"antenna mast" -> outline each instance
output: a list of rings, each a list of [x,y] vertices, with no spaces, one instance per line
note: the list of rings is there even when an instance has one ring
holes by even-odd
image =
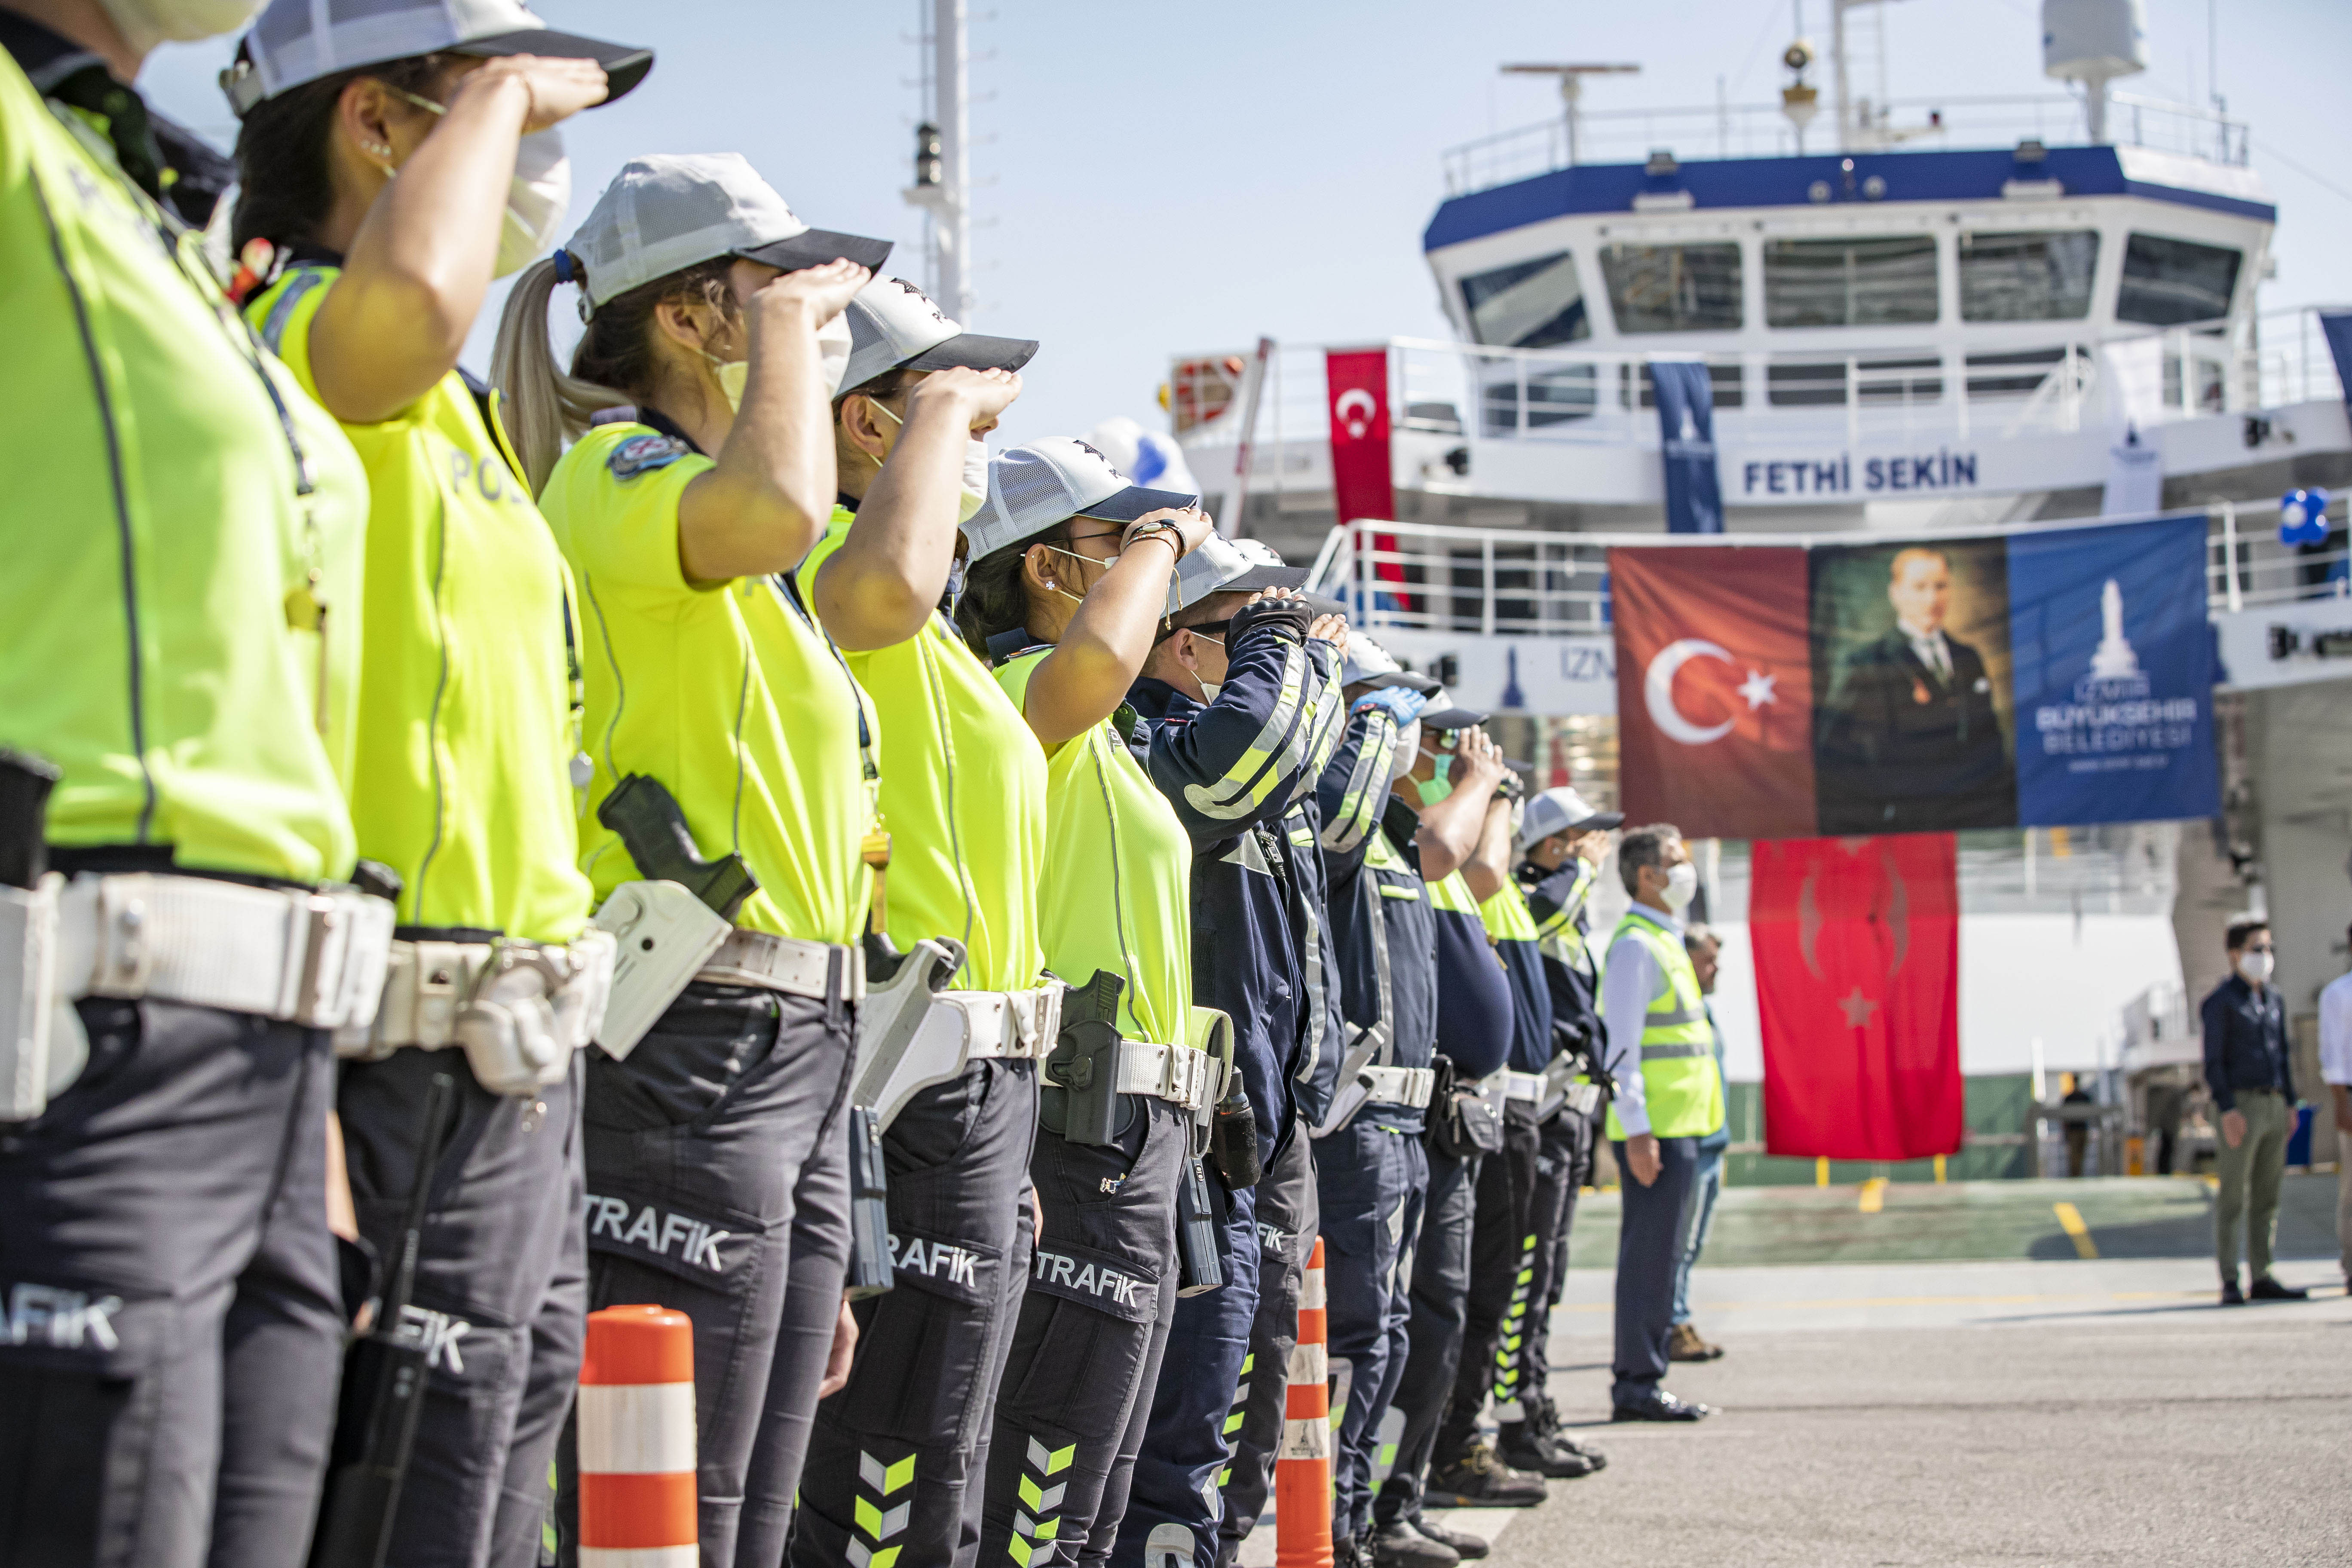
[[[1568,165],[1574,166],[1580,163],[1580,104],[1581,79],[1589,75],[1635,74],[1642,68],[1636,64],[1507,64],[1501,67],[1502,73],[1556,77],[1564,100]]]
[[[924,75],[926,120],[917,129],[914,184],[904,193],[907,202],[926,211],[929,257],[929,290],[941,310],[960,322],[970,324],[973,305],[970,248],[970,146],[966,0],[928,0],[929,29],[922,39],[931,47]]]

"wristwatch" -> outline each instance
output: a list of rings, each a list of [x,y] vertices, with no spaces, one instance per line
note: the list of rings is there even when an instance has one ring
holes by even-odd
[[[1181,529],[1172,520],[1163,518],[1138,522],[1130,526],[1122,538],[1121,547],[1122,552],[1139,541],[1163,533],[1169,536],[1179,562],[1188,552]]]

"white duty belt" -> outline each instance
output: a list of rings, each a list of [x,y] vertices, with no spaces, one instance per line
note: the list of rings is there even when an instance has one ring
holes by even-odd
[[[164,1001],[247,1014],[315,1028],[364,1026],[375,1016],[395,918],[391,902],[345,887],[319,890],[259,888],[212,879],[163,874],[81,875],[62,885],[57,901],[56,995],[68,1002],[88,996]]]
[[[162,1001],[224,1010],[315,1028],[362,1027],[376,1013],[394,920],[392,903],[349,888],[270,889],[200,877],[148,873],[63,875],[52,871],[31,889],[0,887],[0,1122],[24,1121],[43,1114],[49,1099],[79,1078],[89,1059],[89,1043],[73,1003],[84,997]]]
[[[1546,1097],[1548,1081],[1545,1073],[1528,1073],[1506,1068],[1501,1071],[1506,1099],[1512,1101],[1540,1104]]]
[[[1368,1065],[1359,1069],[1359,1080],[1367,1084],[1366,1105],[1393,1105],[1410,1109],[1423,1109],[1431,1103],[1436,1074],[1433,1069]]]
[[[845,1001],[860,1001],[866,996],[864,956],[860,948],[738,929],[729,935],[696,977],[703,982],[755,986],[820,1001],[832,1000],[837,963]]]
[[[1216,1103],[1224,1094],[1223,1064],[1215,1055],[1193,1047],[1124,1039],[1120,1043],[1117,1084],[1118,1093],[1156,1096],[1193,1113]]]
[[[1041,1060],[1054,1050],[1058,1037],[1061,1003],[1066,987],[1056,984],[1017,992],[947,991],[935,994],[925,1026],[960,1028],[963,1044],[962,1059],[1001,1058]]]
[[[466,1043],[464,1022],[470,1008],[497,1000],[491,993],[537,991],[553,1016],[562,1044],[576,1050],[592,1042],[603,1020],[613,970],[614,943],[610,934],[592,928],[569,946],[501,938],[485,942],[394,940],[391,942],[380,1006],[369,1026],[347,1027],[337,1032],[337,1053],[347,1059],[379,1060],[404,1047],[436,1049]],[[528,983],[511,977],[526,968],[533,973]]]

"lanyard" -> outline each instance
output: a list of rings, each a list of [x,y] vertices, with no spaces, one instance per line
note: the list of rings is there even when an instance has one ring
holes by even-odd
[[[777,573],[772,579],[779,592],[814,633],[823,638],[848,685],[856,720],[862,778],[867,792],[870,825],[861,842],[861,858],[874,875],[867,932],[878,936],[887,934],[887,873],[891,860],[892,842],[879,806],[879,773],[870,724],[864,699],[836,644],[803,602],[796,581],[790,573]]]

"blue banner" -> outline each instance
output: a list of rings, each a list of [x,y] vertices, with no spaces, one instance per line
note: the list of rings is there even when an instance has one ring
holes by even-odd
[[[2320,311],[2317,316],[2339,378],[2339,383],[2348,407],[2352,407],[2352,312],[2335,312]]]
[[[1652,361],[1649,365],[1661,424],[1667,531],[1689,533],[1721,533],[1724,530],[1723,510],[1712,426],[1712,389],[1708,368],[1704,363],[1686,361]]]
[[[2013,535],[2006,542],[2019,824],[2048,826],[2209,817],[2221,810],[2211,709],[2212,643],[2206,607],[2207,520],[2200,513],[2146,523]]]

